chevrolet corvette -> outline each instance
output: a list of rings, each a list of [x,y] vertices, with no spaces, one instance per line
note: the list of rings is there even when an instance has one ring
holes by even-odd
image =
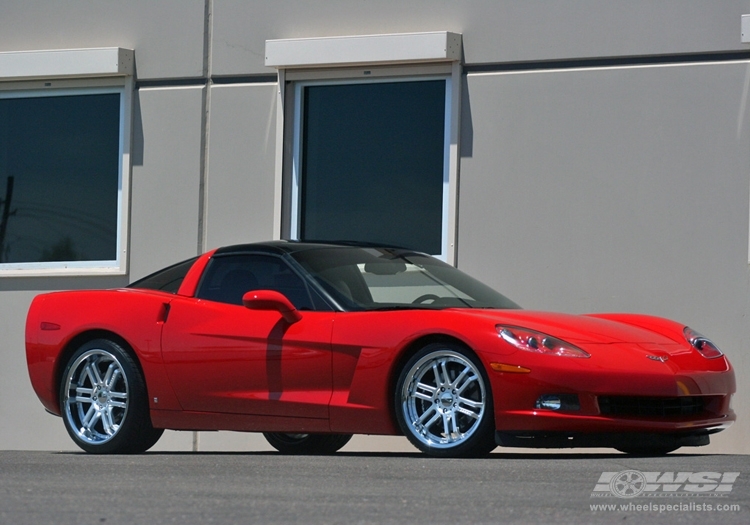
[[[481,457],[499,446],[542,448],[609,447],[633,454],[665,454],[683,446],[702,446],[736,419],[729,402],[735,390],[734,372],[725,354],[710,340],[683,324],[652,316],[632,314],[575,315],[524,310],[504,296],[449,265],[422,253],[381,246],[276,241],[219,248],[156,272],[121,289],[65,291],[42,294],[34,297],[26,319],[26,356],[32,387],[48,412],[61,417],[71,439],[89,453],[143,453],[155,444],[165,429],[197,431],[225,430],[259,432],[280,452],[290,454],[330,454],[342,448],[354,434],[403,435],[420,451],[438,457]]]

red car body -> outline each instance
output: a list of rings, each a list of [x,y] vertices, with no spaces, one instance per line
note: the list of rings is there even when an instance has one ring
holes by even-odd
[[[686,340],[684,325],[664,319],[634,314],[573,315],[512,309],[428,308],[349,311],[330,309],[284,312],[277,302],[240,306],[195,297],[204,272],[215,252],[208,252],[191,263],[176,293],[140,288],[58,292],[37,296],[30,307],[26,327],[26,354],[32,386],[47,411],[61,416],[61,385],[65,368],[78,347],[93,339],[113,340],[128,351],[144,376],[151,425],[156,429],[253,431],[298,434],[402,434],[394,409],[399,375],[414,352],[432,343],[450,342],[473,352],[489,382],[495,443],[502,445],[539,447],[610,446],[625,449],[632,439],[670,438],[669,446],[637,447],[633,451],[666,450],[682,445],[706,445],[709,434],[727,428],[735,418],[729,402],[736,386],[732,366],[723,354],[707,358]],[[523,351],[499,336],[500,327],[521,327],[553,336],[589,354],[585,359]],[[294,243],[267,243],[263,248],[281,254],[298,249]],[[549,407],[539,400],[553,397]]]

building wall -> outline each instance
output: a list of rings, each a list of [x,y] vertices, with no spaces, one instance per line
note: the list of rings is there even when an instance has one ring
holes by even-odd
[[[407,2],[180,0],[110,2],[19,0],[0,5],[0,51],[119,46],[136,50],[136,81],[133,117],[129,273],[126,277],[0,278],[0,449],[73,449],[60,420],[44,413],[29,385],[22,348],[25,311],[34,295],[48,290],[121,286],[167,264],[220,245],[273,238],[277,120],[275,70],[263,66],[266,39],[448,30],[463,34],[464,82],[462,91],[457,266],[501,290],[527,308],[572,312],[637,311],[678,319],[711,337],[725,350],[736,368],[739,391],[734,402],[739,422],[713,439],[710,451],[750,453],[745,436],[750,429],[750,357],[748,235],[750,188],[750,149],[747,104],[750,81],[750,47],[740,43],[740,15],[750,12],[750,1],[635,1],[624,3],[584,0],[517,2],[512,0],[452,1],[411,0]],[[203,448],[264,447],[255,436],[201,433]],[[189,433],[169,433],[156,447],[161,450],[190,449],[193,440]],[[402,442],[385,439],[361,443],[363,447],[400,447]]]

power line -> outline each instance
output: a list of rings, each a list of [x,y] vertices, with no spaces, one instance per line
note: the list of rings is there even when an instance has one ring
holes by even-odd
[[[4,258],[5,249],[4,245],[8,221],[10,216],[16,212],[10,213],[10,206],[12,201],[14,182],[14,176],[8,176],[6,182],[6,192],[4,201],[0,201],[3,203],[3,211],[0,220],[0,263],[2,263]]]

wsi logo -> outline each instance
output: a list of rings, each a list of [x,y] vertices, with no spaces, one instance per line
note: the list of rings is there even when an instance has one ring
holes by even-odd
[[[644,472],[636,470],[625,470],[617,472],[603,472],[593,490],[591,497],[606,497],[613,496],[621,498],[633,498],[639,496],[648,497],[689,496],[718,496],[725,495],[732,491],[733,484],[739,476],[740,472]]]

